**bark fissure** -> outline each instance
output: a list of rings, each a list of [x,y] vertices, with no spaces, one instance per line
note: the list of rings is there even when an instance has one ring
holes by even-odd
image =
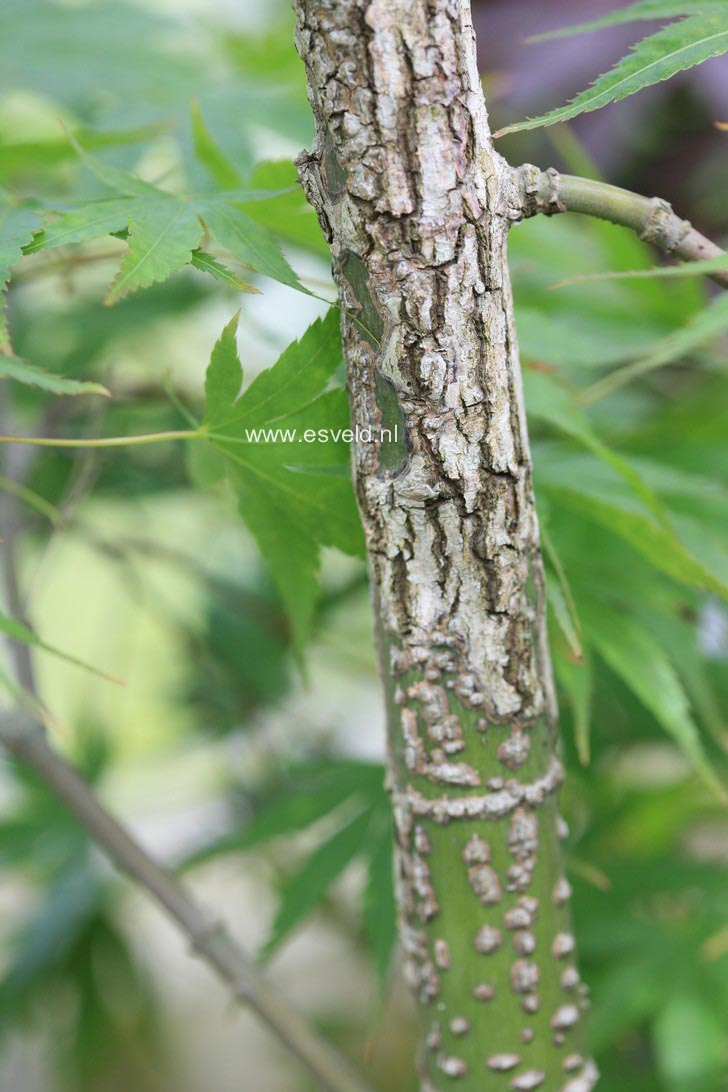
[[[398,903],[406,972],[424,1013],[423,1092],[455,1087],[587,1092],[597,1080],[592,1063],[581,1055],[579,1024],[585,1001],[573,958],[567,882],[563,876],[557,794],[562,779],[545,624],[543,581],[506,253],[508,229],[522,215],[519,177],[492,148],[475,57],[473,30],[467,0],[296,0],[297,44],[306,66],[316,125],[315,147],[299,159],[301,180],[329,239],[340,298],[352,417],[362,427],[401,419],[405,439],[395,459],[376,443],[356,445],[352,455],[355,484],[366,535],[389,721],[389,770],[398,846]],[[382,390],[396,405],[384,406]]]

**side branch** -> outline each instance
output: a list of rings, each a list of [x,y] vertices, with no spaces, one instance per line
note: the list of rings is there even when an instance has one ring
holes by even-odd
[[[603,182],[581,177],[561,174],[552,168],[544,172],[529,163],[516,169],[522,202],[521,213],[524,219],[540,213],[551,215],[563,212],[578,212],[633,229],[642,240],[658,247],[669,255],[690,261],[718,258],[726,254],[723,250],[674,213],[669,203],[657,197],[649,198]],[[728,288],[728,268],[707,274],[722,287]]]
[[[65,805],[114,863],[164,908],[188,939],[192,949],[230,988],[236,1001],[253,1009],[279,1040],[305,1066],[322,1092],[371,1092],[369,1087],[339,1054],[314,1031],[298,1013],[287,1005],[256,972],[251,962],[222,922],[196,902],[174,875],[159,865],[106,809],[72,766],[49,745],[40,726],[15,715],[11,718],[6,715],[0,718],[0,742],[20,760],[32,768],[46,785]]]

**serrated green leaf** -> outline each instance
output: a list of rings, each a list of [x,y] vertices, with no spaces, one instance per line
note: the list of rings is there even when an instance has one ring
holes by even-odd
[[[581,607],[585,622],[585,631],[592,646],[652,714],[683,752],[706,783],[724,799],[727,795],[707,759],[698,730],[692,718],[687,697],[677,674],[668,657],[649,631],[633,616],[602,603]]]
[[[193,251],[197,248],[202,232],[201,225],[192,205],[175,200],[163,202],[153,211],[131,215],[129,219],[128,249],[123,258],[119,271],[112,284],[105,302],[110,305],[132,291],[162,281],[192,261]]]
[[[666,27],[636,44],[627,56],[568,104],[535,118],[507,126],[494,135],[498,136],[555,124],[622,99],[673,76],[710,58],[728,52],[728,24],[725,13],[692,15]]]
[[[639,2],[612,12],[594,20],[531,36],[527,40],[530,44],[572,36],[614,26],[635,22],[677,18],[688,15],[716,12],[723,13],[726,7],[725,0],[639,0]]]
[[[240,312],[238,311],[226,325],[219,339],[214,345],[205,378],[205,413],[203,422],[213,429],[237,401],[243,383],[243,372],[237,351],[236,336]]]
[[[24,253],[29,254],[62,246],[76,244],[121,231],[126,228],[130,213],[138,207],[132,198],[125,197],[86,202],[83,207],[64,212],[46,223],[44,227],[25,248]],[[155,200],[152,204],[155,208],[159,202]]]
[[[211,427],[218,431],[236,427],[244,422],[252,426],[274,422],[302,410],[324,391],[343,359],[338,310],[332,307],[322,319],[316,319],[300,339],[291,343],[272,367],[260,373],[239,400],[230,405],[228,414],[208,418]]]
[[[362,553],[362,533],[351,485],[346,442],[319,440],[318,430],[341,432],[348,427],[348,402],[343,389],[325,390],[342,359],[337,313],[329,313],[324,320],[316,320],[299,341],[288,347],[274,366],[259,375],[241,397],[237,397],[243,378],[235,344],[235,320],[228,325],[214,350],[206,380],[207,404],[203,423],[213,448],[226,458],[229,478],[237,494],[241,512],[259,544],[291,616],[296,646],[299,650],[313,615],[320,545],[332,545],[352,554]],[[304,442],[306,431],[317,436],[316,442]]]
[[[199,201],[199,210],[204,225],[220,246],[229,251],[238,261],[256,271],[306,294],[311,294],[302,284],[281,251],[273,235],[265,228],[259,225],[239,207],[234,204],[211,199]]]
[[[291,505],[297,498],[286,489],[286,471],[270,466],[274,445],[264,446],[262,458],[252,459],[244,443],[231,446],[233,439],[242,438],[245,416],[237,408],[245,399],[237,399],[244,378],[236,347],[236,334],[238,314],[227,325],[213,350],[205,381],[206,407],[203,423],[217,436],[211,442],[212,450],[225,459],[228,477],[237,495],[241,515],[251,530],[276,582],[291,620],[296,649],[301,649],[310,627],[317,590],[316,576],[319,564],[319,550],[316,538],[291,515]],[[232,422],[230,438],[216,432]],[[311,481],[296,483],[305,490]]]
[[[12,379],[25,385],[35,387],[57,395],[70,395],[99,394],[110,398],[110,392],[101,384],[91,381],[84,381],[68,378],[48,372],[42,368],[15,357],[2,357],[0,361],[0,379]]]
[[[710,305],[695,314],[686,325],[661,341],[650,353],[638,360],[613,372],[581,393],[580,399],[583,404],[590,404],[612,393],[628,382],[685,356],[695,349],[716,338],[728,328],[728,294],[721,294]]]
[[[294,456],[285,450],[276,451],[273,444],[244,444],[232,446],[229,441],[214,440],[214,444],[237,466],[238,472],[276,498],[276,506],[285,511],[292,522],[320,545],[334,546],[353,556],[362,556],[362,535],[350,481],[345,444],[339,458],[339,464],[316,465],[316,461],[333,460],[333,444],[295,444],[297,452],[308,452],[308,466],[303,455]],[[340,394],[337,400],[344,408],[347,402]],[[293,444],[284,444],[284,448],[294,448]]]
[[[219,261],[201,249],[192,251],[192,265],[200,271],[210,274],[222,283],[236,291],[252,294],[260,294],[260,290],[254,286],[249,284]]]
[[[284,882],[280,895],[280,906],[275,918],[270,936],[261,953],[262,959],[268,959],[290,933],[321,901],[333,883],[362,851],[372,817],[372,809],[366,808],[345,822],[321,845],[314,851],[302,867]]]
[[[89,240],[128,229],[129,249],[106,302],[111,302],[137,287],[144,287],[164,279],[184,265],[192,263],[238,289],[257,292],[197,248],[204,227],[238,260],[259,272],[308,294],[280,250],[273,234],[252,219],[242,207],[253,208],[255,203],[280,196],[288,191],[239,188],[237,175],[228,179],[235,187],[220,193],[178,195],[167,192],[89,154],[79,147],[84,164],[97,180],[114,193],[112,197],[86,202],[78,208],[59,208],[57,217],[51,220],[24,249],[26,253]]]
[[[228,475],[237,495],[240,514],[252,533],[278,587],[291,622],[294,647],[299,656],[309,634],[318,591],[319,547],[315,539],[304,531],[298,522],[290,517],[287,504],[276,503],[271,499],[277,495],[278,481],[267,482],[237,468],[228,466]]]
[[[9,280],[11,271],[23,254],[23,248],[29,244],[35,233],[42,225],[42,220],[39,214],[34,210],[15,203],[0,189],[0,296],[4,297],[0,301],[0,354],[10,355],[12,351],[5,312],[4,293]]]

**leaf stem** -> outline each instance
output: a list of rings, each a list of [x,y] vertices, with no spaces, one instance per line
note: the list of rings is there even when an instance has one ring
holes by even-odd
[[[565,212],[578,212],[630,228],[644,241],[653,244],[669,255],[691,262],[722,257],[726,252],[695,229],[689,222],[678,217],[668,202],[656,197],[649,198],[598,180],[560,173],[553,168],[543,171],[530,164],[525,164],[515,170],[521,194],[522,219],[541,213],[549,215]],[[724,288],[728,288],[728,268],[707,270],[705,274]]]
[[[146,445],[180,439],[187,440],[202,438],[205,434],[202,428],[192,430],[172,430],[126,437],[122,436],[93,438],[86,439],[42,437],[12,436],[0,436],[0,444],[16,444],[58,448],[105,448]]]

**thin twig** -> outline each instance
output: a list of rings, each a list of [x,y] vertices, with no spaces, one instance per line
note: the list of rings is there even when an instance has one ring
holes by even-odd
[[[50,746],[40,725],[17,713],[11,718],[0,718],[0,741],[19,759],[32,768],[75,817],[114,863],[165,909],[189,940],[193,951],[230,987],[237,1002],[253,1009],[280,1041],[307,1069],[319,1087],[326,1092],[371,1092],[370,1088],[337,1051],[317,1034],[297,1012],[288,1006],[260,976],[221,920],[211,914],[195,900],[174,875],[156,862],[98,800],[93,791],[70,764]]]
[[[195,430],[171,430],[155,433],[138,435],[90,438],[73,438],[18,436],[0,435],[0,444],[10,444],[41,447],[82,449],[122,447],[145,445],[179,439],[187,440],[200,438],[203,434],[202,428]]]
[[[553,168],[543,171],[529,163],[516,169],[522,200],[521,210],[523,219],[541,213],[549,215],[570,211],[597,217],[634,230],[641,239],[656,246],[669,255],[688,261],[718,258],[726,254],[723,250],[695,229],[689,222],[678,217],[668,202],[656,197],[649,198],[601,181],[560,173]],[[711,271],[705,274],[724,288],[728,288],[728,268]]]

